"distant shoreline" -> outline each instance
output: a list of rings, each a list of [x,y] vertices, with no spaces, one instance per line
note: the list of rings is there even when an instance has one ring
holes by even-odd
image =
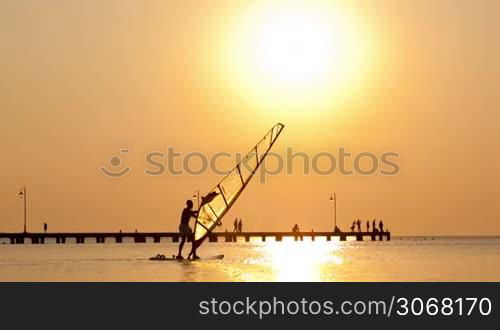
[[[500,234],[496,235],[395,235],[394,234],[393,239],[406,238],[427,238],[452,239],[484,239],[499,238],[500,240]]]

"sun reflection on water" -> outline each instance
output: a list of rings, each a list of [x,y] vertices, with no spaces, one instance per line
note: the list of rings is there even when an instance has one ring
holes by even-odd
[[[336,277],[332,272],[332,265],[342,265],[343,259],[339,253],[342,247],[339,243],[335,242],[287,241],[282,242],[271,242],[264,244],[261,248],[264,260],[269,266],[274,280],[286,282],[291,281],[322,281],[326,277],[331,279]]]

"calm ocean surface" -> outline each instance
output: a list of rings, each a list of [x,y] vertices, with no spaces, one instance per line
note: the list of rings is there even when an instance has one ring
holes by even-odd
[[[322,240],[298,242],[293,241],[271,242],[205,243],[199,250],[200,257],[225,254],[224,260],[209,260],[197,262],[155,262],[146,259],[159,253],[170,255],[176,252],[177,244],[167,242],[158,244],[151,243],[141,244],[126,243],[120,244],[65,244],[25,245],[0,244],[0,281],[500,281],[500,238],[439,238],[396,237],[390,242],[343,242]],[[190,244],[185,245],[185,255],[189,250]]]

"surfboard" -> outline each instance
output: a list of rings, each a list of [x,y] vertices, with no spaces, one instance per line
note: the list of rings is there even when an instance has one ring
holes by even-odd
[[[163,254],[159,254],[150,258],[149,259],[149,260],[156,261],[174,261],[181,262],[185,261],[190,262],[197,261],[216,260],[220,260],[224,258],[224,254],[212,256],[199,259],[193,259],[195,260],[189,259],[177,259],[173,254],[171,257],[167,257]]]

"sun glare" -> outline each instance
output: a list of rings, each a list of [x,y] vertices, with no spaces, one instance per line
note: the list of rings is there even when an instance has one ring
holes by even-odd
[[[269,260],[272,266],[275,276],[274,280],[283,282],[294,281],[321,281],[323,274],[322,267],[326,264],[339,265],[343,262],[342,258],[335,254],[341,249],[340,245],[335,242],[316,242],[306,241],[302,242],[285,241],[281,242],[273,242],[264,246],[265,255]],[[328,276],[333,279],[336,274],[330,274]]]
[[[239,19],[233,30],[230,44],[229,63],[224,63],[224,68],[231,72],[232,80],[237,80],[239,88],[264,102],[281,105],[288,104],[301,104],[312,106],[343,93],[355,84],[366,61],[363,40],[358,28],[350,16],[324,2],[315,1],[293,2],[279,2],[261,3],[250,9]]]
[[[274,83],[289,85],[303,85],[321,81],[331,73],[333,65],[341,60],[339,51],[335,49],[335,39],[339,39],[330,23],[323,17],[317,13],[309,13],[297,10],[278,13],[263,18],[264,20],[256,30],[255,40],[251,42],[256,46],[252,52],[257,70],[262,76],[266,77]]]

